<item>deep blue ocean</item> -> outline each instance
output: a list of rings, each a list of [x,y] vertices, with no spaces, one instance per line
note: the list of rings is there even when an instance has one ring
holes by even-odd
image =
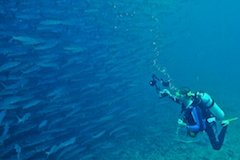
[[[231,1],[219,0],[136,0],[132,1],[128,0],[121,1],[111,0],[105,1],[92,0],[0,0],[0,160],[196,160],[240,160],[240,153],[239,120],[231,123],[228,130],[223,147],[220,151],[214,151],[205,134],[192,143],[183,143],[176,140],[177,121],[181,107],[167,99],[159,99],[154,89],[148,84],[153,73],[166,80],[170,80],[174,87],[186,86],[195,91],[201,90],[209,93],[224,111],[227,118],[238,117],[240,113],[239,107],[240,73],[239,68],[240,54],[240,2],[236,0]]]

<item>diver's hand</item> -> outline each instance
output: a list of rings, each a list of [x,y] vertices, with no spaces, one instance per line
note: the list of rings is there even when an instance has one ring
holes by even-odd
[[[178,124],[182,126],[187,126],[187,124],[185,122],[184,123],[182,119],[178,119]]]
[[[164,97],[172,95],[171,94],[169,90],[167,89],[163,89],[163,90],[159,92],[159,97]]]
[[[230,121],[228,120],[223,120],[221,123],[222,126],[224,127],[228,125],[229,125]]]

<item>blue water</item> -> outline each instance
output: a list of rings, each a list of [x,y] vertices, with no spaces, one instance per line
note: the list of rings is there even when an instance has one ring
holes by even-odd
[[[239,90],[239,70],[240,30],[239,15],[240,3],[236,0],[231,2],[220,0],[207,1],[139,0],[122,2],[113,0],[106,1],[88,0],[59,0],[55,1],[1,0],[0,5],[0,135],[0,159],[7,160],[98,160],[143,160],[202,159],[206,160],[223,159],[239,160],[240,156],[238,131],[240,125],[238,121],[232,123],[229,127],[225,142],[221,151],[213,151],[206,137],[201,137],[197,143],[183,143],[175,141],[178,115],[181,107],[167,99],[159,100],[153,88],[148,85],[152,72],[160,77],[170,80],[175,87],[188,86],[195,91],[200,90],[208,92],[223,109],[228,117],[238,116]]]

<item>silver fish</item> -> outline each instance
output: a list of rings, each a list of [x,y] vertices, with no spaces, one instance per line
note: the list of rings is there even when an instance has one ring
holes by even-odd
[[[64,142],[59,145],[55,145],[51,147],[50,151],[46,152],[48,158],[51,154],[53,154],[57,152],[57,151],[63,148],[73,144],[76,142],[76,137],[74,137]]]
[[[104,130],[92,136],[93,139],[95,139],[99,138],[105,134],[107,132]]]
[[[9,62],[7,63],[6,63],[0,66],[0,72],[6,71],[18,66],[19,65],[22,63],[18,62]]]
[[[13,35],[12,40],[14,40],[18,41],[25,45],[35,45],[45,42],[43,40],[27,36],[14,36]]]
[[[50,25],[48,26],[55,25],[59,25],[63,23],[64,22],[60,20],[50,19],[46,19],[48,20],[44,20],[40,22],[40,25],[48,25],[46,26]]]
[[[41,122],[38,127],[40,129],[46,126],[48,122],[49,121],[45,120]]]
[[[4,110],[0,112],[0,127],[2,123],[2,122],[4,119],[7,113],[7,112],[8,111]]]
[[[2,134],[0,137],[0,144],[1,146],[4,142],[9,136],[8,131],[9,133],[9,127],[10,129],[9,124],[5,124],[3,133]]]
[[[24,108],[22,109],[26,109],[31,108],[41,103],[43,101],[35,99],[31,101],[22,107]]]
[[[31,115],[30,113],[25,113],[27,114],[23,114],[25,115],[21,118],[17,116],[18,120],[18,123],[23,123],[29,119]]]
[[[21,149],[20,145],[16,144],[15,143],[14,147],[17,154],[17,160],[20,160],[21,150]]]

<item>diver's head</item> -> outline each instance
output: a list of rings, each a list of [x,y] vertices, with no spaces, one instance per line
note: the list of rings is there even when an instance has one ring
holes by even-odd
[[[195,95],[195,93],[194,93],[187,87],[181,87],[183,88],[179,88],[176,92],[176,96],[184,106],[188,107],[193,103]]]

